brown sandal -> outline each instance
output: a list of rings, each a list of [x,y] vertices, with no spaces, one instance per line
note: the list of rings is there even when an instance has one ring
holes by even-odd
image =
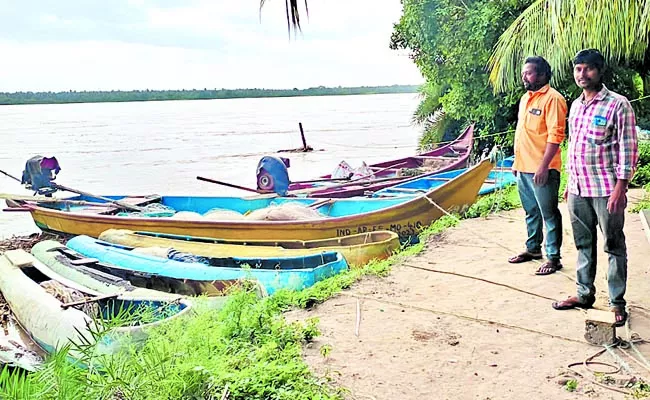
[[[566,310],[570,309],[579,308],[588,309],[592,307],[596,299],[591,299],[586,302],[582,302],[575,296],[570,297],[563,301],[557,301],[552,303],[552,307],[557,310]]]
[[[534,274],[539,275],[549,275],[554,273],[560,270],[564,267],[563,266],[559,261],[555,260],[549,260],[541,265]]]
[[[508,258],[508,262],[513,264],[527,262],[533,260],[538,260],[542,258],[542,254],[541,253],[537,254],[531,253],[527,251],[525,251],[515,256]]]

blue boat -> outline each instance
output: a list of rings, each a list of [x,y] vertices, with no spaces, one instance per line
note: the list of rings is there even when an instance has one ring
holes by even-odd
[[[85,256],[110,265],[107,272],[131,280],[157,276],[176,279],[183,282],[188,281],[230,281],[242,279],[255,279],[264,287],[269,295],[280,289],[301,290],[311,286],[317,282],[348,269],[348,265],[344,257],[338,252],[326,252],[305,256],[281,258],[245,258],[241,257],[223,258],[213,258],[199,257],[183,254],[179,255],[189,260],[189,262],[137,253],[131,247],[114,244],[95,239],[81,234],[67,241],[67,247]],[[94,267],[91,262],[88,267]],[[179,254],[172,254],[174,258]]]
[[[407,182],[386,188],[373,193],[372,197],[378,198],[405,197],[421,195],[449,181],[466,172],[466,169],[458,169],[412,180]],[[488,194],[516,183],[516,178],[508,165],[513,165],[505,159],[501,168],[496,168],[491,171],[478,192],[479,196]]]

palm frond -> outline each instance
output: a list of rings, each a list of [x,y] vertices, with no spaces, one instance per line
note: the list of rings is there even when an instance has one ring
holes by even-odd
[[[420,150],[427,151],[436,147],[438,143],[442,141],[446,131],[450,124],[453,120],[446,115],[443,108],[441,107],[428,117],[428,118],[422,122],[423,126],[423,131],[419,141],[420,145]]]
[[[421,100],[412,117],[412,123],[419,125],[426,123],[441,107],[440,99],[445,93],[447,89],[447,85],[441,85],[428,81],[419,88],[419,92]]]
[[[294,32],[301,31],[300,18],[300,11],[298,5],[298,0],[285,0],[285,7],[287,23],[287,28],[290,35],[292,28]],[[305,12],[308,18],[309,16],[308,0],[304,0]],[[260,16],[263,7],[268,0],[260,0]]]
[[[527,56],[540,55],[547,59],[554,72],[553,81],[558,82],[570,78],[571,66],[570,62],[577,51],[586,48],[598,48],[610,62],[629,61],[643,59],[650,35],[650,0],[610,0],[604,1],[582,0],[537,0],[522,13],[506,30],[500,37],[488,62],[491,82],[496,93],[512,89],[518,85],[519,70],[523,61]]]

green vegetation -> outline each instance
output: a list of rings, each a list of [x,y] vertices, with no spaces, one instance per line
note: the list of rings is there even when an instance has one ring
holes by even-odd
[[[572,392],[576,391],[578,386],[578,381],[574,379],[567,381],[565,385],[565,390]]]
[[[219,99],[277,97],[316,96],[372,94],[407,93],[416,93],[418,86],[414,85],[391,85],[393,86],[357,87],[317,87],[305,89],[241,89],[165,90],[104,91],[36,92],[0,93],[0,105],[36,104],[77,103],[112,102],[154,101],[175,100],[196,100]]]
[[[631,186],[637,187],[641,187],[649,183],[650,183],[650,142],[639,142],[638,149],[639,147],[639,161],[637,170],[633,178],[630,183]]]
[[[210,309],[199,297],[193,315],[180,319],[175,319],[150,330],[150,335],[143,347],[107,356],[95,356],[91,347],[81,345],[85,355],[81,362],[92,367],[80,367],[68,362],[65,350],[50,357],[42,370],[28,375],[5,369],[0,374],[0,398],[13,400],[96,399],[224,399],[297,399],[342,399],[346,391],[332,386],[328,376],[315,376],[301,358],[302,347],[319,335],[316,319],[308,319],[303,323],[286,321],[282,312],[292,307],[309,307],[326,300],[365,276],[387,276],[391,266],[406,257],[422,251],[428,239],[457,224],[459,219],[512,207],[512,203],[503,200],[513,197],[511,190],[483,197],[463,215],[447,216],[439,219],[420,234],[420,243],[405,247],[387,260],[370,263],[362,268],[354,269],[320,282],[308,289],[298,292],[284,290],[276,292],[273,296],[260,299],[253,291],[241,290],[232,293],[233,297],[221,311]],[[323,357],[328,357],[332,350],[332,345],[324,344],[318,349]],[[115,324],[102,325],[102,331],[125,322],[118,319]]]

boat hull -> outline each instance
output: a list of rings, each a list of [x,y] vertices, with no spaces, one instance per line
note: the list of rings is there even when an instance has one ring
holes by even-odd
[[[189,296],[204,295],[208,296],[205,301],[211,309],[220,309],[231,297],[225,294],[231,287],[237,285],[241,286],[243,282],[237,280],[227,281],[196,282],[171,280],[160,277],[128,276],[120,270],[112,270],[110,265],[101,265],[91,260],[85,265],[74,264],[74,260],[82,260],[85,256],[65,247],[61,252],[62,245],[55,241],[48,240],[37,243],[32,249],[32,253],[39,262],[34,264],[37,269],[50,278],[60,281],[70,288],[79,285],[79,290],[86,292],[94,291],[98,294],[106,294],[121,293],[121,297],[130,298],[134,297],[172,300]],[[259,285],[253,285],[258,296],[263,297],[267,295],[265,290]],[[110,273],[118,271],[118,274]]]
[[[233,241],[145,232],[110,229],[100,234],[99,239],[108,242],[133,247],[170,247],[179,251],[209,257],[294,257],[320,253],[326,251],[340,252],[344,257],[350,266],[361,267],[373,260],[381,260],[387,258],[400,248],[400,242],[397,234],[390,231],[378,231],[338,238],[308,241]]]
[[[259,281],[270,295],[280,289],[301,290],[314,285],[316,282],[335,275],[348,269],[347,263],[340,253],[328,253],[310,258],[306,262],[308,267],[304,268],[280,269],[255,269],[255,259],[250,259],[249,268],[235,267],[215,267],[199,263],[185,262],[161,258],[133,252],[123,248],[82,235],[70,239],[67,244],[68,247],[88,257],[94,258],[115,267],[111,272],[117,275],[126,274],[126,278],[130,280],[132,276],[145,275],[156,275],[181,280],[204,281],[208,282],[222,280],[253,279]],[[230,259],[225,261],[232,264],[239,260]],[[324,259],[324,264],[318,264],[316,259]]]
[[[474,125],[470,125],[456,140],[431,151],[415,156],[392,160],[370,165],[370,168],[377,170],[373,179],[398,178],[387,181],[366,181],[360,180],[358,184],[341,186],[332,184],[316,183],[294,183],[289,185],[289,192],[298,195],[303,191],[311,198],[345,198],[365,195],[368,191],[373,192],[400,183],[412,180],[413,177],[406,176],[399,179],[397,171],[403,168],[420,168],[428,161],[443,163],[435,170],[419,176],[429,176],[433,174],[467,167],[473,146],[473,135]],[[318,179],[329,179],[332,175],[323,175]]]
[[[146,330],[163,322],[159,321],[131,327],[116,327],[107,332],[96,342],[90,329],[98,329],[91,317],[74,307],[62,308],[62,303],[31,278],[25,274],[21,268],[33,268],[32,264],[36,261],[32,255],[21,250],[11,250],[0,256],[0,290],[16,318],[32,339],[48,352],[59,350],[72,343],[97,343],[96,354],[116,353],[126,346],[137,345],[145,340],[147,336]],[[166,319],[177,318],[188,313],[191,308],[191,303],[185,300],[176,300],[178,312]],[[113,300],[121,304],[131,304],[149,302],[157,304],[159,300],[143,299],[119,299]],[[74,359],[82,356],[74,347],[69,350],[68,356]],[[20,264],[16,263],[19,258]]]
[[[59,210],[26,203],[37,226],[44,230],[79,235],[98,237],[101,233],[110,228],[167,233],[180,235],[197,236],[238,240],[314,240],[345,236],[381,230],[390,230],[396,232],[402,241],[411,240],[423,229],[443,215],[441,208],[449,212],[460,212],[474,203],[482,185],[492,168],[492,164],[488,160],[484,160],[461,175],[424,195],[397,203],[388,207],[346,216],[297,221],[231,221],[182,220],[167,218],[137,217],[126,217]],[[355,198],[335,201],[356,202]],[[380,199],[369,199],[365,201],[387,201]]]

